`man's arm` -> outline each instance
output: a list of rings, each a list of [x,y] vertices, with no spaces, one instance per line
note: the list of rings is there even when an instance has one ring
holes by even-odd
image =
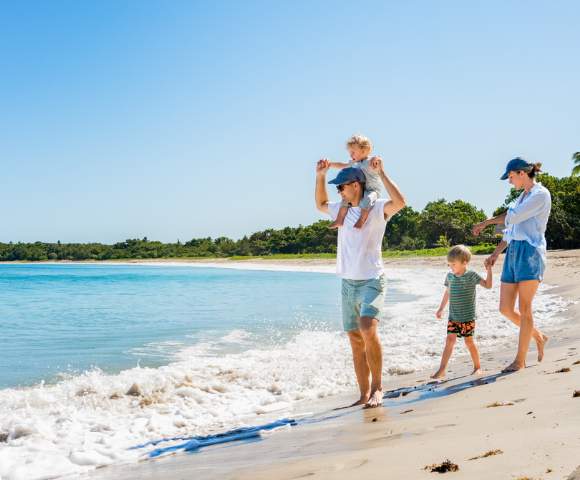
[[[385,219],[392,217],[406,205],[405,199],[398,187],[386,174],[383,167],[383,162],[381,157],[373,157],[371,167],[373,170],[377,171],[390,198],[391,199],[384,204],[384,211]]]
[[[328,202],[328,196],[326,186],[326,173],[330,167],[330,163],[327,159],[323,158],[317,162],[316,169],[316,177],[315,198],[316,208],[320,211],[327,214],[329,213]]]

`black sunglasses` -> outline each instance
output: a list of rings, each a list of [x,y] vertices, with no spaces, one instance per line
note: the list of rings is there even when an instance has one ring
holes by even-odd
[[[336,187],[339,192],[342,192],[344,188],[347,185],[349,185],[356,182],[350,182],[348,183],[347,183],[339,185]]]

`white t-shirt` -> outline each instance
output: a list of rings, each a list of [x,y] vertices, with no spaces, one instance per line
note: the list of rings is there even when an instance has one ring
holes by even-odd
[[[382,240],[384,236],[387,222],[384,213],[384,207],[388,200],[379,198],[372,209],[362,229],[355,229],[354,225],[360,216],[360,207],[350,207],[342,227],[338,228],[337,261],[337,275],[342,278],[353,280],[368,280],[380,277],[385,272],[382,257]],[[341,202],[328,203],[329,214],[333,220],[337,218]]]

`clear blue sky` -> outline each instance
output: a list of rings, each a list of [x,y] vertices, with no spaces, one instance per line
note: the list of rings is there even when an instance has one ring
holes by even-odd
[[[543,162],[546,170],[559,177],[571,173],[571,154],[580,149],[580,28],[580,1],[512,1],[306,2],[86,1],[4,1],[0,10],[0,204],[2,208],[0,241],[112,242],[143,236],[164,241],[224,235],[236,238],[260,229],[310,223],[320,218],[313,204],[314,164],[322,156],[345,160],[344,140],[355,131],[370,135],[389,172],[416,210],[435,198],[465,199],[490,212],[503,201],[508,186],[498,180],[505,162],[516,155]]]

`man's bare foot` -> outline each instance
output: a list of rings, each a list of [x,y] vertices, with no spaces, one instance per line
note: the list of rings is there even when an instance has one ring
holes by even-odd
[[[544,348],[549,339],[549,337],[543,334],[542,335],[542,339],[540,340],[536,340],[537,349],[538,353],[538,362],[542,362],[542,361],[544,357]]]
[[[367,396],[361,396],[356,402],[352,403],[349,407],[352,407],[362,405],[367,405],[365,404],[369,401],[370,395],[365,395]]]
[[[482,367],[477,367],[479,368],[474,368],[474,369],[471,375],[483,375],[484,371],[480,368]]]
[[[337,221],[335,221],[327,228],[332,229],[337,229],[343,226],[343,224]]]
[[[438,371],[434,373],[434,374],[430,376],[430,378],[435,379],[441,379],[445,377],[445,371],[439,370]]]
[[[514,361],[509,365],[502,370],[502,373],[506,373],[519,371],[520,370],[526,368],[525,362],[524,364],[520,364],[520,363]]]
[[[383,398],[383,393],[382,388],[380,388],[371,393],[370,397],[366,403],[365,406],[367,408],[375,408],[381,406],[382,406]]]

